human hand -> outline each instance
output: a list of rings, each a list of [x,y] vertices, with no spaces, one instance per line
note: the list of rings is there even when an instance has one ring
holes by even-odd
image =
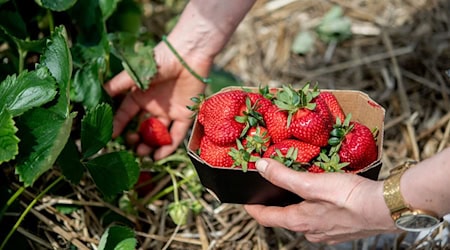
[[[257,167],[262,176],[274,184],[299,195],[305,200],[297,204],[281,207],[258,205],[245,205],[244,207],[249,214],[262,225],[268,227],[280,227],[290,230],[304,233],[306,239],[312,242],[326,242],[330,244],[334,244],[345,241],[362,238],[377,234],[396,231],[396,227],[391,219],[389,211],[384,202],[382,182],[373,181],[354,174],[338,173],[317,173],[299,172],[288,168],[273,159],[264,159],[257,162]]]
[[[125,70],[121,72],[104,85],[106,92],[112,97],[127,93],[115,114],[113,124],[113,138],[119,136],[123,131],[126,126],[136,115],[149,114],[161,120],[166,126],[170,126],[170,133],[172,140],[172,144],[153,149],[141,142],[138,132],[130,133],[125,138],[130,145],[135,145],[137,154],[142,156],[147,155],[153,152],[153,158],[156,160],[163,158],[171,154],[182,142],[192,122],[192,112],[186,107],[193,104],[190,98],[195,97],[204,92],[205,84],[193,76],[179,61],[165,43],[160,43],[154,49],[154,54],[158,69],[158,73],[151,82],[148,89],[144,91],[138,88]],[[181,55],[191,68],[195,69],[196,73],[202,76],[207,76],[212,63],[211,59],[205,57],[185,54]]]

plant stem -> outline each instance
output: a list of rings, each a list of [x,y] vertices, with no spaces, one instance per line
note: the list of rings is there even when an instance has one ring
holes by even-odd
[[[167,167],[166,169],[170,176],[172,180],[172,186],[175,188],[173,189],[174,195],[174,202],[177,203],[179,202],[178,187],[178,183],[176,179],[175,175],[171,169],[169,168],[171,167]]]
[[[208,78],[204,78],[199,75],[192,69],[175,49],[167,39],[167,37],[163,35],[162,39],[164,42],[174,54],[180,62],[182,65],[184,67],[195,77],[199,80],[204,83],[210,83],[212,79]]]
[[[8,208],[17,198],[18,197],[22,194],[26,187],[22,186],[10,197],[5,205],[0,212],[0,216],[4,214]]]
[[[55,29],[53,17],[52,13],[50,9],[47,9],[47,16],[49,24],[50,33],[53,33],[54,29]]]
[[[174,186],[172,185],[171,185],[158,193],[152,197],[151,198],[147,203],[148,204],[150,204],[156,200],[157,200],[165,195],[170,193],[174,190]],[[180,186],[186,183],[190,180],[190,177],[187,178],[182,180],[178,182],[178,186]]]
[[[25,217],[30,211],[37,202],[39,200],[52,188],[62,180],[64,179],[64,176],[61,176],[57,179],[46,188],[38,195],[34,198],[26,208],[17,221],[4,240],[0,246],[0,249],[3,249],[10,238],[20,225],[22,221],[23,221]]]

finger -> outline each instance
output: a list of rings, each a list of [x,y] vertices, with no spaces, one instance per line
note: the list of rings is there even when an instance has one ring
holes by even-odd
[[[112,97],[125,92],[135,86],[136,86],[133,80],[128,74],[126,71],[122,71],[114,77],[111,80],[104,84],[104,88],[107,93]]]
[[[287,207],[266,206],[262,205],[244,205],[244,208],[250,216],[254,218],[260,225],[267,227],[286,227],[286,225],[289,225],[293,218],[289,217],[287,213]],[[289,221],[285,221],[287,217]]]
[[[158,160],[163,158],[169,155],[174,152],[183,141],[184,140],[188,130],[190,127],[192,121],[190,120],[185,120],[181,121],[174,121],[170,129],[170,135],[172,139],[172,143],[170,145],[166,145],[162,146],[156,150],[153,156],[155,160]]]
[[[137,146],[136,150],[136,154],[140,156],[147,156],[151,154],[152,150],[152,148],[147,145],[143,143],[141,143]]]
[[[126,139],[127,143],[131,145],[135,145],[139,142],[140,138],[138,133],[131,132],[126,135]]]
[[[140,108],[130,95],[127,95],[122,102],[114,117],[113,126],[113,138],[118,137],[130,120],[139,112]]]
[[[258,170],[262,176],[275,185],[297,194],[305,199],[335,201],[342,193],[342,189],[345,189],[348,179],[346,178],[336,178],[339,173],[325,173],[317,174],[315,173],[301,172],[288,168],[275,160],[266,158],[258,161],[256,164]]]

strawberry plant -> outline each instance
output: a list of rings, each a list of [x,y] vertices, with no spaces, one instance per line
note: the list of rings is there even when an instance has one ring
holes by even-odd
[[[136,195],[134,188],[145,178],[139,171],[146,165],[123,142],[122,137],[112,139],[112,124],[116,103],[105,92],[102,87],[103,83],[123,69],[127,70],[140,88],[145,90],[157,71],[153,57],[154,35],[141,31],[142,9],[138,2],[127,0],[98,1],[94,0],[32,1],[0,0],[0,57],[3,62],[0,69],[0,168],[2,200],[0,214],[0,249],[16,244],[17,230],[40,199],[46,195],[68,193],[67,189],[76,189],[79,184],[90,180],[106,202],[120,202],[123,206],[123,196]],[[177,152],[175,159],[166,159],[151,165],[152,175],[151,181],[158,181],[162,175],[170,175],[174,184],[144,201],[148,203],[169,194],[176,193],[181,184],[195,187],[197,182],[192,172],[175,171],[174,166],[182,163],[190,169],[190,162],[183,152]],[[137,243],[133,230],[127,227],[115,226],[112,220],[99,243],[98,249],[109,249],[119,247],[134,248]],[[177,197],[168,211],[177,224],[185,221],[186,212],[199,207],[192,201],[185,201]],[[36,194],[24,209],[17,205],[26,191]],[[9,211],[21,214],[13,220],[5,217]],[[165,136],[163,143],[170,143]]]

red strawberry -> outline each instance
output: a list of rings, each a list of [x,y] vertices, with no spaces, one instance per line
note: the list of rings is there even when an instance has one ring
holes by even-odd
[[[143,197],[149,193],[151,192],[154,187],[154,185],[152,181],[152,174],[148,171],[141,171],[139,175],[138,180],[136,183],[134,187],[139,197]]]
[[[307,170],[308,172],[315,173],[324,173],[325,171],[324,169],[316,165],[314,165],[310,166]]]
[[[287,124],[288,115],[286,111],[280,110],[276,105],[272,105],[264,114],[263,116],[266,127],[273,143],[276,143],[281,141],[290,137],[290,135],[288,131]]]
[[[260,154],[253,152],[253,149],[244,147],[244,145],[238,140],[236,141],[237,147],[238,148],[231,148],[229,154],[232,158],[234,162],[233,163],[232,167],[238,167],[242,169],[245,173],[248,169],[256,169],[255,162],[260,158]]]
[[[319,93],[317,89],[311,90],[309,88],[309,84],[306,84],[301,90],[296,91],[291,87],[285,87],[278,93],[277,98],[274,102],[279,108],[288,112],[288,120],[287,118],[288,131],[293,137],[306,142],[320,147],[325,146],[328,144],[329,133],[332,129],[328,115],[324,115],[324,118],[320,112],[327,112],[323,109],[316,110],[317,104],[312,101]]]
[[[240,136],[244,128],[244,124],[238,122],[234,120],[223,120],[218,122],[205,124],[204,129],[204,135],[208,137],[212,142],[219,146],[227,146],[235,143],[235,142]]]
[[[260,88],[258,93],[251,92],[247,93],[247,94],[250,99],[252,104],[256,105],[255,110],[256,111],[263,115],[272,105],[273,94],[269,92],[271,91],[269,89],[267,86],[264,88]]]
[[[333,93],[329,92],[325,92],[323,91],[319,94],[318,98],[322,99],[327,105],[334,119],[333,123],[335,122],[338,117],[341,121],[343,121],[345,120],[345,114],[337,99],[336,98]]]
[[[141,123],[139,129],[139,133],[143,139],[144,143],[151,147],[158,147],[164,145],[168,145],[172,143],[172,140],[168,129],[161,121],[154,117],[149,117]]]
[[[208,124],[216,123],[220,121],[227,120],[234,120],[235,116],[240,115],[243,106],[245,106],[245,99],[248,94],[241,90],[230,90],[232,91],[221,92],[209,97],[202,102],[198,111],[198,120],[201,124],[205,126]]]
[[[308,163],[320,154],[320,147],[313,145],[294,139],[286,139],[276,143],[272,144],[263,155],[263,157],[268,158],[272,158],[277,156],[277,151],[279,151],[283,156],[287,155],[290,149],[297,149],[297,155],[290,155],[296,157],[293,160],[300,163]]]
[[[232,148],[236,148],[236,145],[230,146],[220,146],[213,143],[207,136],[202,136],[200,143],[200,153],[199,155],[204,161],[213,166],[222,167],[231,167],[234,162],[232,158],[229,154]]]
[[[248,131],[245,137],[244,139],[243,137],[242,143],[244,147],[249,148],[256,152],[260,154],[267,150],[271,143],[271,139],[266,128],[261,126],[256,126],[258,127],[251,127]]]
[[[350,164],[345,168],[353,171],[361,169],[368,166],[377,159],[378,155],[377,147],[376,142],[371,130],[366,126],[357,122],[351,122],[349,126],[352,126],[351,130],[343,137],[342,143],[338,152],[341,162],[347,162]]]

